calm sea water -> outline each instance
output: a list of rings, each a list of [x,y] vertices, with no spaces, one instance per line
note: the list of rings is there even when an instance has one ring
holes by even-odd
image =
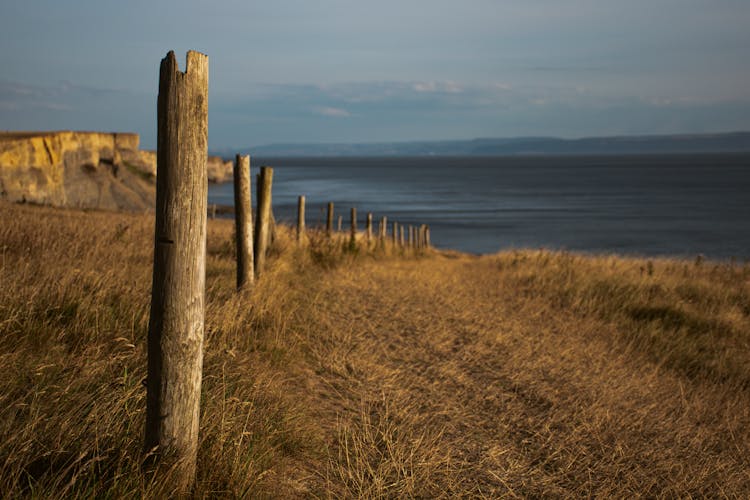
[[[429,224],[434,246],[478,253],[490,253],[509,248],[543,248],[625,254],[694,256],[701,253],[711,258],[750,259],[750,154],[724,155],[586,157],[342,158],[296,158],[252,159],[253,184],[258,165],[274,166],[273,205],[277,219],[295,221],[297,195],[307,196],[307,226],[324,224],[326,202],[334,202],[337,215],[342,214],[347,227],[350,207],[357,206],[361,229],[367,212],[372,212],[376,221],[383,215],[402,224]],[[233,205],[232,184],[222,184],[209,187],[209,203]]]

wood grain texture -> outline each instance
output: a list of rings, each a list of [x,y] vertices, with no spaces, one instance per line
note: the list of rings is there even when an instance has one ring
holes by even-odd
[[[151,309],[148,338],[147,408],[145,438],[145,450],[157,452],[159,467],[174,469],[177,493],[189,490],[194,481],[197,455],[203,353],[207,196],[208,67],[208,56],[192,51],[187,54],[186,72],[180,72],[174,53],[170,52],[161,62],[158,103],[157,173],[155,243]]]
[[[237,288],[240,289],[246,286],[251,286],[254,282],[253,222],[251,208],[250,156],[236,155],[233,172],[234,180],[235,222],[237,271]]]

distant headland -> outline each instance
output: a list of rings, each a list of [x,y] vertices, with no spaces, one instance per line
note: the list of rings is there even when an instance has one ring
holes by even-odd
[[[481,138],[470,140],[361,143],[283,143],[241,148],[237,150],[264,157],[285,156],[496,156],[523,155],[604,155],[659,154],[728,153],[750,152],[750,132],[732,132],[730,133],[627,136],[591,137],[572,139],[549,137]],[[232,156],[236,150],[217,150],[213,153],[226,157]]]

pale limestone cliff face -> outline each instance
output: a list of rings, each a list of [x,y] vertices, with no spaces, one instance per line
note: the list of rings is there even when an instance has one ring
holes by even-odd
[[[27,202],[67,207],[140,210],[153,209],[155,198],[156,152],[139,150],[139,136],[134,134],[62,131],[58,132],[0,132],[0,199],[18,202]],[[232,163],[211,157],[208,163],[210,182],[223,182],[231,179]]]
[[[91,208],[141,210],[152,208],[154,203],[154,178],[152,166],[141,158],[138,148],[139,139],[136,134],[126,134],[64,131],[60,132],[22,133],[0,133],[0,198],[12,201],[21,201],[59,206]]]

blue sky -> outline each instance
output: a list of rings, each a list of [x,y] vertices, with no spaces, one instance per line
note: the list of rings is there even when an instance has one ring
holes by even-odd
[[[536,135],[571,137],[594,135],[717,132],[750,129],[750,0],[377,0],[275,0],[271,2],[187,0],[180,1],[0,0],[0,129],[84,129],[140,132],[144,147],[154,147],[159,62],[169,50],[175,50],[182,64],[189,48],[207,53],[210,65],[209,142],[214,149],[284,142],[355,142],[458,139]]]

